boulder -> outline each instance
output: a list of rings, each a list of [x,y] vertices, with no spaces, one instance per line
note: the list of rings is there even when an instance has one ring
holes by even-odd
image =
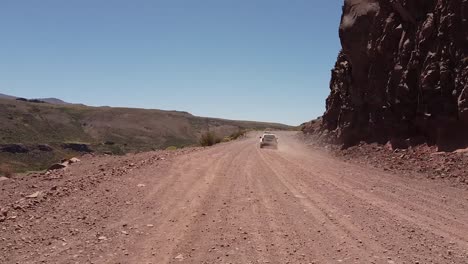
[[[4,176],[0,176],[0,182],[1,182],[9,180],[10,179]]]
[[[42,193],[41,191],[36,191],[38,192],[35,192],[31,194],[26,196],[26,198],[34,199],[40,197]]]
[[[386,145],[388,146],[390,150],[405,149],[407,149],[409,146],[408,142],[406,140],[398,138],[391,138],[387,143]]]
[[[63,169],[67,167],[68,166],[64,163],[58,163],[51,165],[48,169],[48,171],[57,170]]]
[[[74,157],[68,160],[69,165],[70,164],[77,163],[81,161],[81,160],[75,157]]]
[[[8,214],[8,209],[6,208],[0,208],[0,222],[4,222],[7,218]]]
[[[5,218],[8,214],[9,209],[7,208],[1,208],[0,211],[0,215],[5,216]]]

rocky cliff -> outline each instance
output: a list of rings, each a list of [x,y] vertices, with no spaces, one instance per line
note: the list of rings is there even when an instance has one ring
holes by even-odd
[[[330,85],[331,93],[327,100],[321,128],[322,133],[347,146],[355,144],[360,141],[367,141],[405,145],[424,141],[429,143],[438,145],[440,149],[449,150],[468,143],[468,0],[345,0],[339,31],[342,47],[332,74]]]

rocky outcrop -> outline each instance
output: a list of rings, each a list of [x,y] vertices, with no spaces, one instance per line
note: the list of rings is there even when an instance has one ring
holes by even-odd
[[[24,144],[0,144],[0,152],[16,154],[21,153],[27,153],[31,151],[36,150],[46,152],[52,152],[53,148],[50,146],[46,144],[33,144],[35,145],[28,144],[30,145]]]
[[[22,144],[1,144],[0,147],[0,152],[11,153],[17,154],[18,153],[26,153],[30,151],[30,149],[26,146]]]
[[[56,163],[50,166],[49,167],[47,170],[50,171],[63,169],[67,167],[67,164],[61,163]]]
[[[89,145],[88,144],[74,143],[64,143],[63,145],[62,143],[62,148],[71,150],[79,152],[84,152],[89,153],[94,151],[89,147]]]
[[[36,146],[37,149],[41,151],[48,152],[54,151],[52,150],[54,149],[50,146],[46,144],[40,144]]]
[[[82,161],[75,157],[74,157],[70,159],[63,159],[60,163],[56,163],[50,166],[47,170],[50,171],[58,170],[67,168],[70,165]]]
[[[441,150],[450,150],[468,143],[468,0],[345,0],[339,32],[342,48],[332,73],[330,85],[331,93],[327,100],[321,131],[329,135],[338,142],[348,146],[364,141],[385,143],[389,141],[396,142],[409,142],[414,139],[424,138],[426,142],[438,145]]]

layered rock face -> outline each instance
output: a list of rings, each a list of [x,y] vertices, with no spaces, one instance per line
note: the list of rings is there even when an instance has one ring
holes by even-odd
[[[327,109],[323,117],[322,130],[346,146],[362,141],[385,142],[404,142],[409,143],[423,140],[447,150],[468,144],[468,0],[345,0],[339,32],[342,48],[332,73],[330,85],[331,93],[327,100]]]

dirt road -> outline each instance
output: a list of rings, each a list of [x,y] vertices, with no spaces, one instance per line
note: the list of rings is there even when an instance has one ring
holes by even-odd
[[[19,210],[11,209],[7,216],[17,216],[1,223],[0,243],[1,263],[288,263],[468,263],[468,192],[426,179],[396,175],[339,161],[322,152],[310,150],[296,140],[293,133],[280,133],[280,149],[258,149],[256,136],[200,150],[192,150],[174,154],[162,152],[146,153],[123,157],[84,158],[82,162],[52,179],[44,179],[45,175],[36,176],[33,184],[25,179],[17,179],[14,186],[23,193],[44,190],[44,197],[36,203]],[[4,197],[15,204],[20,194],[16,192]],[[3,185],[2,192],[8,192],[9,185]],[[36,185],[34,190],[28,190],[32,184]],[[68,192],[60,192],[64,187]]]

